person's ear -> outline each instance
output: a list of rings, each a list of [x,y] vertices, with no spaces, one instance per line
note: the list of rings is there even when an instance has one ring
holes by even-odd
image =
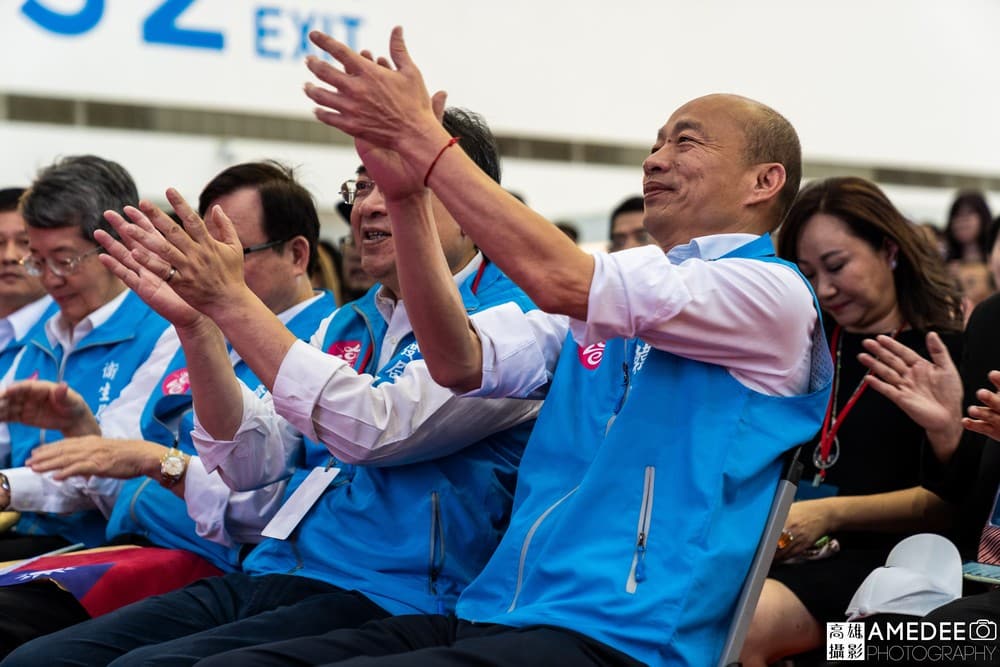
[[[754,183],[747,203],[751,205],[774,200],[778,195],[786,183],[786,174],[784,166],[779,163],[764,163],[756,166],[754,173]]]
[[[307,273],[308,269],[310,253],[310,244],[304,236],[298,235],[288,241],[287,246],[291,250],[293,264],[297,267],[301,269],[303,273]]]
[[[884,243],[884,249],[888,263],[889,263],[890,269],[895,270],[898,264],[898,256],[899,246],[893,241],[887,239]]]

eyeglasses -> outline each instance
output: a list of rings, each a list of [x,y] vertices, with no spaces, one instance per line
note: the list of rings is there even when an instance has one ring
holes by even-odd
[[[346,181],[341,185],[340,192],[343,201],[349,205],[353,205],[358,201],[368,196],[377,187],[374,181],[370,180],[356,180],[352,179]]]
[[[285,243],[291,239],[283,239],[281,240],[272,241],[242,248],[244,256],[248,255],[252,253],[276,247]]]
[[[104,252],[104,247],[98,246],[73,258],[63,259],[55,259],[49,258],[41,259],[32,255],[27,256],[19,260],[19,264],[23,267],[28,275],[34,277],[41,277],[46,268],[56,277],[66,277],[75,273],[85,258]]]

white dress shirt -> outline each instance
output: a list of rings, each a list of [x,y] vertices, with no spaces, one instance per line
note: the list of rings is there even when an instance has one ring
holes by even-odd
[[[539,401],[499,400],[460,397],[433,382],[423,359],[410,362],[397,380],[374,386],[372,375],[359,374],[343,360],[319,350],[333,315],[323,322],[309,345],[298,340],[281,363],[272,395],[261,398],[244,388],[243,420],[233,441],[214,440],[199,423],[192,435],[200,455],[209,470],[217,468],[235,489],[250,490],[291,475],[293,458],[301,444],[299,433],[324,444],[337,459],[346,463],[392,465],[436,458],[459,450],[487,436],[535,417],[540,406]],[[403,301],[377,301],[377,307],[389,326],[380,360],[387,363],[399,342],[412,331]],[[460,284],[476,271],[483,260],[480,254],[453,278]],[[231,530],[250,530],[253,526],[232,524]],[[264,525],[258,520],[257,530]]]
[[[666,253],[652,245],[609,254],[596,254],[594,275],[589,294],[586,322],[535,312],[522,314],[506,305],[471,317],[483,345],[483,386],[467,395],[484,396],[533,396],[549,381],[569,326],[575,341],[584,347],[611,338],[640,338],[655,348],[692,359],[723,366],[742,384],[764,394],[786,396],[806,392],[810,378],[810,353],[819,325],[811,293],[802,277],[787,265],[750,259],[721,257],[757,237],[747,234],[724,234],[697,238]]]
[[[10,343],[23,337],[41,317],[52,302],[51,296],[46,295],[41,298],[23,306],[6,317],[0,319],[0,350],[6,349]]]

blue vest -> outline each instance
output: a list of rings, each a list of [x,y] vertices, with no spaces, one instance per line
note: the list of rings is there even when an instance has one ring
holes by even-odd
[[[118,397],[121,392],[131,381],[136,370],[147,360],[168,323],[151,309],[135,293],[129,292],[109,319],[86,335],[68,356],[64,356],[62,345],[51,346],[43,329],[38,330],[27,342],[15,373],[15,380],[32,379],[55,381],[66,380],[84,399],[99,421],[104,408]],[[23,513],[15,528],[17,533],[57,535],[73,542],[81,542],[90,547],[104,543],[105,520],[97,509],[63,515],[40,513]],[[47,431],[16,423],[9,423],[13,466],[22,466],[36,445],[63,439],[59,431]]]
[[[44,335],[44,325],[47,320],[58,312],[58,306],[53,300],[22,338],[11,340],[8,344],[0,353],[0,378],[5,376],[16,358],[18,353],[23,349],[27,341],[38,335]]]
[[[614,339],[582,349],[568,336],[550,389],[522,462],[510,527],[483,573],[463,592],[457,611],[462,619],[515,626],[554,625],[583,633],[650,665],[713,665],[717,661],[737,598],[764,525],[785,451],[813,436],[820,424],[829,393],[831,371],[821,326],[817,325],[813,350],[813,381],[808,394],[789,397],[767,396],[745,387],[720,366],[696,361],[655,349],[639,339]],[[778,262],[766,235],[727,255]]]
[[[358,590],[392,614],[440,612],[452,609],[458,594],[487,561],[507,524],[517,466],[531,427],[528,423],[486,437],[452,455],[421,463],[383,467],[348,466],[338,475],[287,540],[266,539],[244,560],[244,570],[254,574],[289,573],[321,580],[343,588]],[[394,381],[411,360],[422,358],[412,333],[397,344],[389,361],[380,368],[376,367],[388,325],[375,307],[376,284],[364,297],[339,309],[331,321],[323,348],[347,359],[358,372],[373,374],[375,384]],[[459,288],[468,313],[511,301],[525,310],[534,308],[529,299],[493,265],[488,263]],[[298,471],[289,485],[292,489],[309,471]]]
[[[156,545],[187,550],[204,557],[222,570],[231,571],[238,567],[239,548],[224,546],[199,537],[195,523],[188,514],[185,501],[150,478],[138,477],[125,482],[112,510],[106,530],[106,539],[111,540],[120,535],[133,534],[145,536]],[[141,423],[144,439],[175,447],[193,456],[197,455],[190,435],[193,428],[192,401],[183,350],[179,349],[145,407]],[[300,339],[308,340],[323,319],[335,309],[335,303],[330,292],[324,292],[322,296],[286,323],[290,331]],[[233,367],[237,377],[250,388],[259,392],[263,385],[242,360]]]

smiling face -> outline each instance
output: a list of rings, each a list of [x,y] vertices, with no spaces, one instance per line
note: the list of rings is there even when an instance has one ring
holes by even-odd
[[[643,163],[644,179],[645,227],[665,250],[696,237],[711,234],[741,231],[749,231],[745,214],[746,201],[753,188],[757,172],[755,166],[746,163],[746,139],[742,128],[751,109],[747,100],[727,95],[713,95],[697,99],[679,108],[659,132],[650,154]]]
[[[361,263],[365,272],[388,289],[391,294],[397,297],[401,294],[396,273],[395,250],[391,225],[383,196],[377,186],[361,199],[355,200],[351,213],[351,230],[361,257]],[[449,267],[454,274],[471,260],[475,253],[474,245],[461,229],[438,199],[432,193],[431,206],[439,238]],[[362,169],[357,176],[357,181],[371,181]]]
[[[79,226],[44,228],[28,227],[30,255],[43,262],[47,260],[58,262],[82,257],[71,272],[64,276],[56,276],[46,265],[41,277],[41,283],[57,303],[65,321],[70,327],[74,326],[91,313],[112,300],[125,289],[124,284],[102,265],[94,251],[99,246],[83,238]]]
[[[823,310],[831,315],[847,331],[859,333],[884,333],[898,328],[904,323],[897,299],[892,263],[896,250],[887,244],[882,248],[874,248],[870,243],[853,233],[848,225],[838,217],[818,212],[808,219],[803,227],[797,243],[798,266],[813,287]]]
[[[26,225],[18,212],[11,210],[9,211],[0,211],[0,316],[5,316],[43,296],[45,291],[39,279],[28,275],[18,261],[28,254],[29,240]]]

